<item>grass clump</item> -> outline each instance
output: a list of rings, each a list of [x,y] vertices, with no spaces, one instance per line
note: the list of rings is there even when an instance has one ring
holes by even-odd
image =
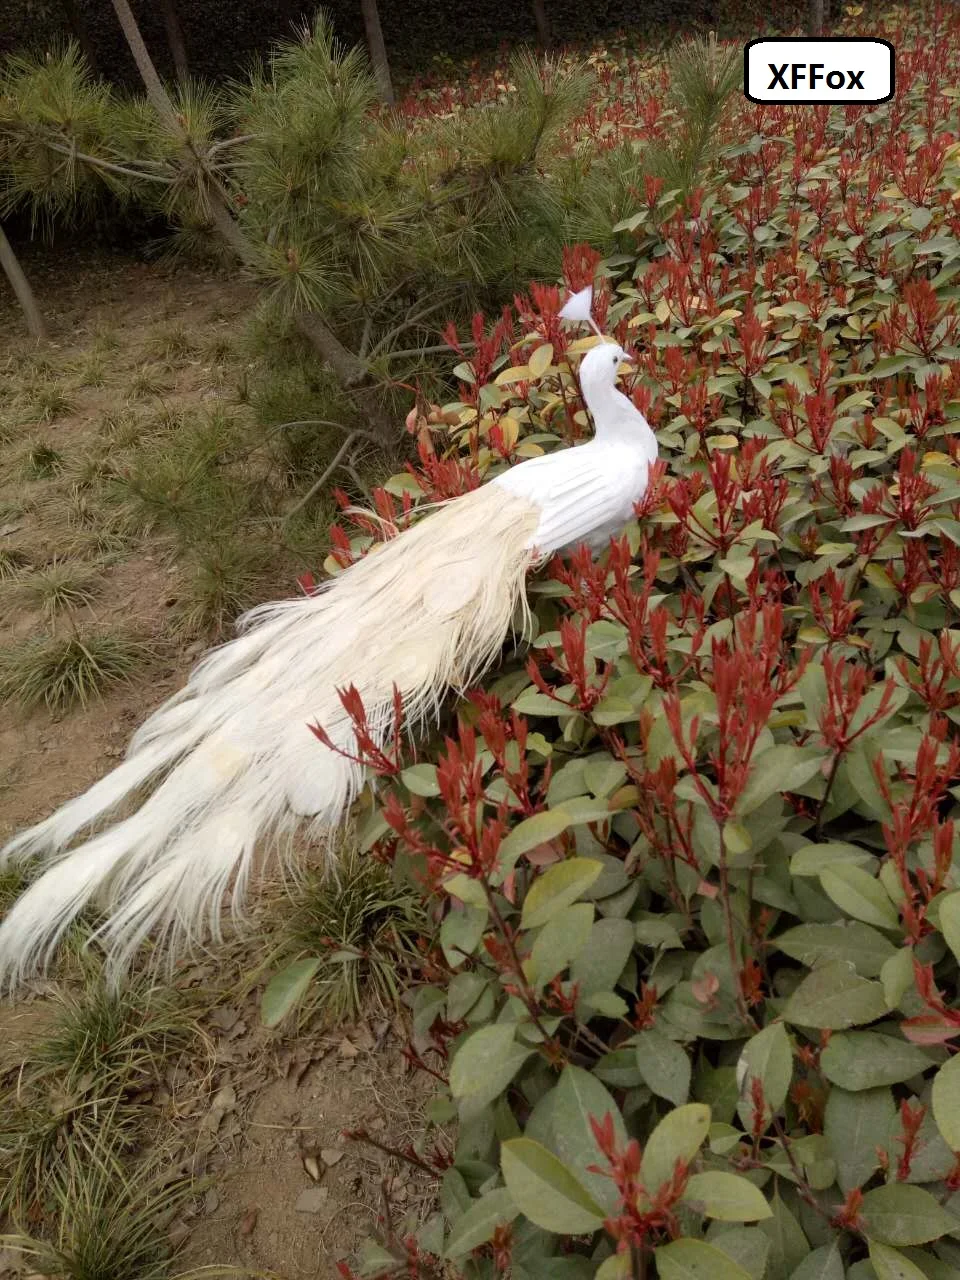
[[[133,977],[120,991],[105,986],[101,971],[88,970],[77,992],[57,995],[60,1006],[49,1028],[29,1046],[29,1058],[17,1069],[0,1109],[0,1209],[18,1231],[0,1241],[24,1256],[39,1274],[82,1280],[155,1280],[167,1276],[171,1253],[166,1233],[168,1222],[195,1190],[188,1179],[172,1177],[164,1169],[155,1108],[143,1105],[144,1094],[161,1081],[168,1066],[198,1042],[199,1031],[191,1010],[175,992]]]
[[[132,400],[158,397],[168,393],[171,388],[169,380],[165,375],[165,370],[157,364],[143,364],[131,377],[127,385],[128,398]]]
[[[187,557],[186,571],[177,614],[178,625],[186,632],[222,631],[241,613],[253,604],[264,582],[265,571],[274,558],[269,547],[255,539],[242,540],[239,535],[217,540],[209,546],[198,545]]]
[[[63,455],[57,450],[44,441],[37,441],[32,447],[28,455],[25,469],[28,477],[36,479],[48,478],[57,474],[63,469],[64,463]]]
[[[158,326],[151,334],[144,346],[144,351],[150,360],[167,363],[172,365],[183,362],[195,354],[196,348],[194,343],[182,326],[176,325]]]
[[[5,867],[0,872],[0,920],[2,920],[26,886],[26,879],[22,871],[15,867]]]
[[[31,562],[27,553],[18,548],[0,548],[0,582],[14,578]]]
[[[189,1179],[169,1179],[154,1160],[142,1160],[131,1168],[114,1133],[96,1130],[69,1143],[45,1190],[53,1221],[46,1239],[25,1233],[7,1237],[5,1243],[32,1263],[35,1274],[67,1280],[167,1280],[174,1252],[165,1229],[170,1218],[195,1191]]]
[[[52,618],[65,611],[88,604],[95,598],[98,585],[98,576],[95,568],[91,565],[55,557],[49,564],[30,573],[22,578],[17,585],[16,595],[26,607],[37,610]]]
[[[0,651],[0,700],[16,701],[28,710],[42,705],[53,711],[62,711],[78,703],[84,707],[93,696],[98,696],[111,685],[128,680],[147,655],[145,648],[122,634],[105,631],[77,632],[64,636],[35,636]]]
[[[74,411],[74,403],[63,386],[55,381],[37,383],[30,389],[27,399],[26,408],[31,418],[45,423],[50,423]]]
[[[283,957],[289,962],[271,980],[264,993],[262,1011],[266,1025],[276,1025],[296,1007],[301,1022],[318,1013],[329,1025],[354,1020],[373,1003],[388,1011],[397,1007],[410,974],[418,968],[421,954],[416,941],[428,928],[419,897],[410,888],[398,885],[390,868],[368,856],[351,852],[337,866],[336,871],[309,873],[300,884],[289,912],[282,940],[269,960],[271,967]]]
[[[35,1048],[32,1060],[38,1072],[56,1075],[68,1088],[91,1088],[100,1096],[135,1090],[161,1073],[163,1063],[198,1033],[195,1023],[174,991],[136,979],[117,989],[107,986],[98,973],[76,994],[60,994],[60,1007],[54,1026]]]
[[[106,383],[107,367],[106,354],[94,348],[86,352],[81,358],[76,361],[73,367],[79,386],[90,388],[102,387]]]

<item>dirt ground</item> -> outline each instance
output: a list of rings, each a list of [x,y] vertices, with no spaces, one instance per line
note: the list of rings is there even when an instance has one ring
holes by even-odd
[[[190,1113],[176,1119],[177,1137],[194,1173],[211,1176],[210,1186],[170,1230],[183,1249],[172,1270],[210,1264],[235,1266],[281,1277],[336,1277],[336,1261],[352,1253],[375,1224],[385,1178],[396,1210],[430,1198],[430,1188],[411,1182],[397,1163],[374,1148],[344,1141],[342,1130],[363,1127],[387,1145],[407,1142],[428,1087],[407,1074],[398,1027],[385,1019],[290,1040],[262,1029],[254,993],[212,1007],[204,1023],[211,1039],[212,1059],[198,1065]],[[125,400],[125,382],[143,360],[143,339],[161,321],[174,320],[199,341],[236,334],[253,299],[249,286],[193,271],[139,263],[99,254],[65,280],[57,260],[25,263],[51,328],[53,345],[43,353],[57,377],[79,360],[106,328],[120,343],[106,358],[104,385],[71,388],[71,410],[0,445],[0,549],[20,551],[34,565],[50,561],[64,532],[58,519],[55,480],[23,480],[23,450],[35,436],[67,456],[104,446],[96,430],[105,412]],[[112,687],[101,700],[57,716],[0,703],[0,840],[47,813],[103,775],[123,753],[128,737],[149,711],[180,684],[203,645],[178,643],[168,631],[169,568],[148,541],[126,551],[108,568],[92,609],[98,622],[123,624],[151,649],[152,657],[129,684]],[[29,1056],[31,1039],[44,1024],[49,988],[38,983],[18,1004],[0,1008],[0,1069]],[[225,395],[237,368],[211,367],[199,356],[173,374],[163,397],[168,406]],[[0,372],[14,368],[32,352],[12,301],[0,288]],[[0,594],[0,648],[40,626],[39,616],[5,605]],[[211,955],[181,975],[182,982],[217,986],[218,959]],[[0,1251],[0,1280],[13,1273],[14,1257]]]

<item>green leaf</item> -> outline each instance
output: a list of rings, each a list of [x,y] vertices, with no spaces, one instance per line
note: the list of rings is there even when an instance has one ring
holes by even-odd
[[[824,1114],[824,1133],[837,1166],[839,1184],[844,1194],[863,1185],[880,1165],[877,1148],[886,1149],[896,1118],[896,1109],[890,1089],[884,1088],[849,1092],[841,1088],[832,1088],[829,1093]]]
[[[949,1259],[936,1256],[928,1249],[919,1247],[906,1247],[901,1253],[917,1266],[926,1280],[960,1280],[960,1267],[949,1263],[960,1263],[960,1255],[955,1239],[950,1245]],[[946,1247],[942,1242],[939,1247],[943,1251]]]
[[[693,1175],[689,1178],[681,1201],[708,1217],[727,1222],[750,1222],[772,1217],[770,1206],[760,1189],[743,1177],[728,1172],[711,1171]]]
[[[499,1023],[482,1027],[468,1036],[459,1046],[450,1065],[449,1084],[453,1097],[474,1110],[495,1099],[508,1085],[521,1065],[532,1052],[530,1048],[515,1043],[516,1024],[510,1023]]]
[[[791,1274],[790,1280],[844,1280],[844,1267],[836,1239],[829,1244],[821,1246],[813,1250]]]
[[[840,1032],[832,1037],[821,1055],[821,1071],[828,1080],[845,1090],[856,1091],[901,1083],[930,1067],[931,1061],[922,1048],[895,1036],[869,1031]]]
[[[637,720],[637,706],[627,698],[615,695],[608,695],[599,701],[590,713],[591,720],[598,726],[611,726]]]
[[[774,793],[787,793],[802,785],[815,775],[825,757],[824,752],[815,752],[790,744],[778,744],[754,757],[746,785],[736,805],[736,813],[741,817],[746,817],[757,809]]]
[[[637,1064],[645,1083],[653,1093],[671,1102],[676,1106],[683,1105],[688,1100],[692,1072],[689,1058],[682,1046],[655,1029],[640,1031],[634,1038],[637,1052]]]
[[[529,979],[539,988],[549,982],[570,964],[588,943],[594,920],[595,909],[591,903],[575,903],[561,911],[544,925],[536,937],[527,966]]]
[[[454,975],[448,984],[447,991],[446,1013],[447,1021],[458,1022],[467,1016],[490,985],[489,978],[483,973],[466,971]]]
[[[577,1066],[567,1065],[562,1072],[558,1083],[552,1094],[549,1112],[549,1140],[543,1142],[561,1161],[606,1213],[613,1213],[617,1203],[617,1191],[614,1181],[606,1175],[588,1172],[591,1165],[606,1169],[606,1161],[594,1138],[589,1118],[601,1121],[608,1114],[612,1117],[616,1142],[621,1148],[626,1146],[628,1135],[618,1106],[613,1097],[595,1075]]]
[[[842,863],[820,872],[820,883],[826,893],[838,907],[852,917],[867,924],[894,930],[899,929],[899,915],[879,881],[857,865]]]
[[[504,1143],[501,1149],[501,1167],[506,1184],[514,1203],[531,1222],[547,1231],[566,1236],[595,1231],[603,1225],[604,1213],[558,1158],[540,1144],[528,1138],[517,1138]]]
[[[889,940],[871,926],[855,921],[845,921],[829,924],[803,924],[788,930],[773,940],[778,949],[812,969],[827,963],[840,961],[853,966],[861,976],[871,978],[879,975],[885,962],[897,954],[895,947]]]
[[[955,958],[960,962],[960,890],[947,894],[939,900],[939,918],[940,928],[946,942]]]
[[[745,1128],[750,1133],[754,1118],[754,1107],[752,1097],[752,1080],[759,1080],[763,1090],[765,1106],[764,1122],[766,1126],[779,1111],[786,1099],[793,1072],[793,1060],[790,1040],[784,1024],[777,1022],[765,1028],[746,1042],[738,1066],[738,1076],[742,1073],[738,1113]]]
[[[525,689],[511,704],[517,712],[525,716],[541,716],[564,717],[576,715],[576,711],[559,700],[542,693],[534,688]]]
[[[422,797],[435,797],[440,795],[440,789],[437,779],[437,766],[429,763],[421,763],[409,767],[401,771],[400,780],[409,792]]]
[[[847,963],[835,962],[814,970],[796,988],[783,1010],[783,1016],[786,1021],[802,1026],[838,1030],[871,1022],[883,1016],[888,1010],[880,983],[861,978]]]
[[[869,1243],[869,1254],[878,1280],[928,1280],[923,1271],[899,1251],[871,1239]]]
[[[677,1108],[664,1117],[654,1129],[645,1146],[640,1171],[641,1179],[649,1194],[654,1195],[661,1185],[672,1177],[678,1159],[687,1165],[698,1152],[708,1133],[711,1119],[710,1108],[704,1104],[692,1103]]]
[[[575,857],[553,865],[535,880],[527,894],[522,910],[521,927],[525,929],[537,927],[544,924],[562,909],[576,901],[594,882],[603,871],[603,864],[598,860]]]
[[[763,1280],[770,1250],[770,1241],[757,1227],[711,1228],[709,1242],[747,1270],[754,1280]]]
[[[588,760],[584,770],[584,777],[587,785],[593,796],[600,798],[608,796],[622,783],[626,776],[626,767],[622,762],[609,758],[602,758]]]
[[[914,989],[913,948],[905,945],[886,960],[880,972],[880,978],[888,1008],[892,1010],[897,1009],[907,992]]]
[[[758,1227],[771,1241],[770,1261],[767,1275],[774,1277],[792,1272],[809,1255],[809,1244],[802,1228],[777,1191],[773,1196],[771,1204],[773,1217],[762,1221]]]
[[[264,990],[261,1002],[261,1021],[266,1028],[275,1028],[301,1000],[322,963],[322,957],[311,957],[295,961],[275,975],[268,983]]]
[[[628,1253],[614,1254],[604,1260],[594,1274],[593,1280],[632,1280],[632,1263]]]
[[[560,809],[549,809],[524,820],[511,830],[501,843],[498,856],[501,870],[506,873],[515,865],[520,856],[541,844],[550,842],[567,829],[570,824],[570,817]]]
[[[910,368],[915,363],[915,357],[907,355],[897,355],[879,358],[869,372],[871,377],[889,377]]]
[[[659,1280],[751,1280],[750,1273],[721,1250],[706,1242],[685,1237],[654,1250]]]
[[[647,917],[636,921],[635,930],[636,943],[640,946],[666,950],[683,948],[683,941],[675,926],[664,920],[653,917]]]
[[[861,1213],[865,1234],[872,1240],[891,1245],[919,1245],[937,1239],[957,1229],[959,1221],[946,1211],[930,1193],[922,1188],[901,1183],[892,1183],[867,1192],[863,1197]]]
[[[589,624],[586,631],[586,653],[591,657],[609,661],[613,661],[626,651],[628,641],[626,628],[621,624],[608,619],[601,619]]]
[[[415,994],[413,1008],[413,1021],[414,1029],[417,1035],[426,1035],[436,1018],[443,1015],[446,1002],[445,993],[441,988],[421,987]]]
[[[528,365],[530,374],[533,379],[540,379],[550,366],[554,355],[552,344],[548,342],[536,348],[529,358]]]
[[[483,885],[480,881],[469,876],[462,872],[457,872],[444,879],[441,886],[449,895],[470,906],[486,910],[487,902]]]
[[[476,949],[479,944],[487,925],[488,911],[486,906],[481,908],[469,905],[461,909],[452,910],[444,917],[440,930],[440,943],[447,963],[455,968],[462,964]]]
[[[821,844],[811,843],[800,848],[793,855],[790,862],[790,871],[792,876],[818,876],[826,869],[834,869],[839,865],[853,864],[865,867],[876,867],[877,859],[874,854],[857,846],[843,842],[830,842]]]
[[[453,1225],[444,1255],[449,1259],[457,1259],[490,1240],[499,1225],[511,1222],[519,1212],[508,1189],[500,1187],[488,1192],[472,1205]]]
[[[938,1071],[934,1079],[932,1090],[932,1109],[937,1128],[949,1148],[954,1151],[960,1151],[960,1056],[954,1055]]]
[[[612,990],[620,976],[633,950],[634,929],[629,920],[612,917],[595,921],[587,946],[579,954],[570,967],[570,980],[580,987],[581,1000],[599,992]]]

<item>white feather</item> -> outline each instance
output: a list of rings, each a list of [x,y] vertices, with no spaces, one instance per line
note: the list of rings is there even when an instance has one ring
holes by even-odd
[[[36,858],[49,865],[0,923],[0,985],[14,985],[48,963],[63,934],[80,912],[93,903],[107,914],[96,935],[107,951],[109,973],[118,978],[148,935],[156,935],[172,951],[219,927],[220,906],[228,893],[233,913],[239,913],[262,839],[280,843],[306,818],[315,837],[325,838],[341,824],[363,781],[361,768],[317,740],[307,726],[319,722],[339,749],[353,753],[356,743],[338,691],[356,685],[375,741],[384,742],[392,724],[394,687],[398,687],[411,728],[435,716],[448,688],[467,689],[498,654],[519,607],[525,613],[524,575],[537,558],[623,526],[644,491],[657,444],[645,420],[614,386],[622,351],[612,343],[591,349],[581,364],[581,384],[598,432],[591,443],[524,462],[476,491],[449,501],[342,573],[311,597],[266,604],[245,615],[237,639],[202,658],[182,690],[157,710],[134,735],[125,761],[95,785],[0,850],[0,864]],[[133,812],[98,835],[90,830],[150,787],[154,789]]]
[[[560,317],[572,323],[584,323],[592,326],[593,322],[592,312],[593,292],[592,284],[576,292],[571,294],[559,313]]]

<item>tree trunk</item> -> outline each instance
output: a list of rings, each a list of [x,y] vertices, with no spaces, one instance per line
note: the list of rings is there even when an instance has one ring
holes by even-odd
[[[395,101],[390,70],[380,20],[377,0],[360,0],[368,49],[377,82],[382,98],[389,106]]]
[[[539,43],[545,48],[549,48],[552,43],[552,37],[549,20],[546,11],[545,0],[532,0],[532,5]]]
[[[144,84],[148,100],[161,117],[179,129],[176,115],[173,105],[159,76],[141,35],[136,19],[127,0],[112,0],[112,4]]]
[[[82,11],[76,0],[61,0],[61,6],[73,39],[78,45],[86,63],[91,72],[96,73],[98,68],[98,62],[87,24]]]
[[[190,74],[185,41],[176,6],[176,0],[159,0],[164,20],[168,44],[173,61],[177,78],[182,84],[187,82]]]
[[[809,0],[808,13],[808,31],[807,33],[809,37],[818,37],[822,35],[824,24],[824,0]]]
[[[144,83],[148,99],[175,134],[182,138],[185,148],[190,150],[190,144],[146,47],[128,0],[112,0],[113,6]],[[345,388],[360,387],[369,377],[369,367],[366,361],[343,346],[320,314],[308,313],[297,318],[298,327]],[[211,182],[207,191],[211,220],[221,236],[245,266],[256,265],[256,251],[233,216],[224,189]],[[380,430],[385,429],[385,420],[372,405],[368,414]],[[362,0],[365,4],[376,0]]]
[[[30,335],[44,343],[48,337],[45,323],[34,294],[8,239],[0,225],[0,265],[11,285],[23,312]]]

